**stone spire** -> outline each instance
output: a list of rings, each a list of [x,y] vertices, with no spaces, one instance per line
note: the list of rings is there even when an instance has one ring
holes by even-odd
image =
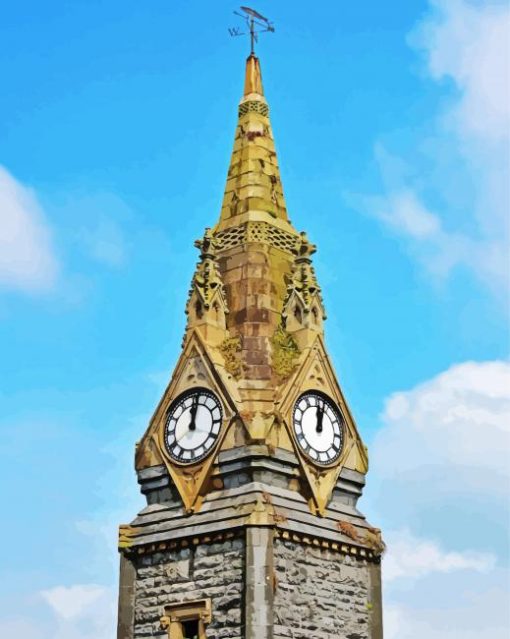
[[[238,121],[233,149],[221,211],[220,219],[217,231],[238,224],[240,220],[251,219],[288,220],[271,126],[269,118],[269,108],[263,92],[260,64],[257,56],[249,55],[246,65],[244,94],[239,104]]]
[[[263,98],[264,94],[263,90],[261,73],[259,59],[253,54],[247,58],[245,80],[244,96],[255,94]]]

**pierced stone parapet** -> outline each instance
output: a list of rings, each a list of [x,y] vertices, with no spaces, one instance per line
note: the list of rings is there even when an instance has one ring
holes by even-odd
[[[222,250],[225,250],[241,245],[244,241],[246,233],[246,228],[244,224],[239,226],[232,227],[217,233],[216,236],[221,243]]]
[[[238,112],[239,118],[249,113],[258,113],[266,118],[269,114],[269,108],[267,104],[259,100],[251,100],[243,102],[239,105]]]
[[[294,234],[285,231],[277,227],[265,222],[249,222],[241,225],[229,228],[216,234],[217,239],[221,242],[221,250],[233,248],[248,242],[264,243],[276,248],[292,253],[296,251],[296,246],[300,239]]]

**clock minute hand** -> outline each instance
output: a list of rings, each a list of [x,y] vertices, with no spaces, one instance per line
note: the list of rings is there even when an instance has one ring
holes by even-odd
[[[317,433],[321,433],[323,429],[324,405],[317,407],[317,420],[316,431]]]
[[[195,424],[196,415],[198,408],[198,398],[196,395],[193,399],[193,403],[190,412],[190,417],[189,430],[193,432],[196,428],[196,422]]]

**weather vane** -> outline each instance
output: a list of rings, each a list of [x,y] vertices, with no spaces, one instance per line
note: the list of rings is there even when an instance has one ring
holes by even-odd
[[[265,32],[274,32],[275,30],[273,24],[266,18],[256,11],[248,7],[243,6],[239,8],[244,13],[240,13],[234,10],[234,14],[242,18],[245,22],[249,30],[251,45],[251,55],[254,55],[254,48],[255,42],[258,42],[258,34]],[[247,32],[241,31],[239,27],[233,27],[228,29],[231,36],[233,37],[247,35]]]

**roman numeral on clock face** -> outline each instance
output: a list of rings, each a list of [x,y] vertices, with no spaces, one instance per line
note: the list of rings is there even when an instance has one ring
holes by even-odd
[[[180,463],[187,464],[194,463],[204,458],[214,446],[219,435],[223,418],[223,412],[221,404],[216,395],[207,389],[199,389],[188,390],[173,401],[167,413],[164,436],[165,448],[171,458]]]

